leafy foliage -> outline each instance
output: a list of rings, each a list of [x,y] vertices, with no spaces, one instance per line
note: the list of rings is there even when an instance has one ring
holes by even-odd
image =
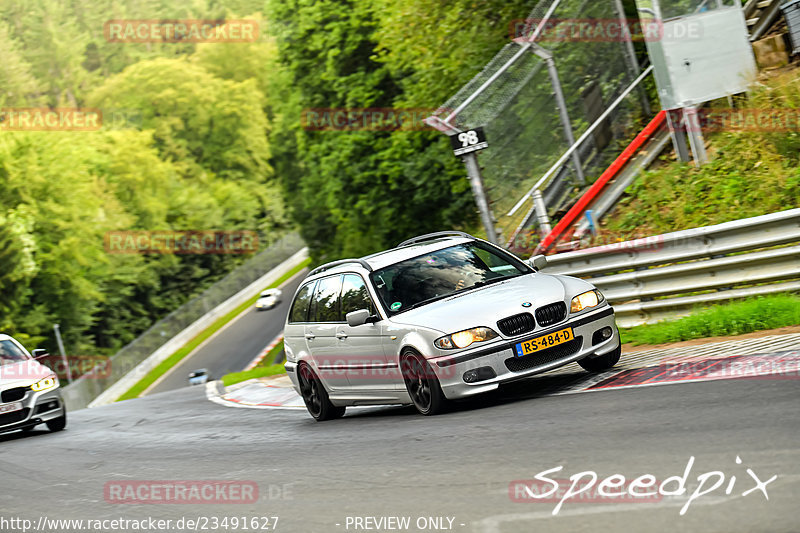
[[[282,136],[273,158],[287,201],[317,261],[372,252],[392,246],[410,235],[439,230],[474,226],[477,218],[462,164],[452,156],[446,137],[433,131],[397,132],[359,131],[306,131],[300,127],[300,115],[305,108],[384,108],[425,107],[433,111],[463,83],[473,76],[507,38],[510,19],[526,16],[529,2],[425,2],[398,3],[379,0],[360,2],[342,0],[290,1],[270,0],[267,11],[291,94],[280,111]]]
[[[262,243],[288,226],[270,162],[267,78],[255,63],[276,51],[268,41],[244,44],[254,61],[240,62],[221,45],[106,43],[102,24],[111,18],[232,18],[236,15],[203,0],[188,3],[154,0],[122,4],[114,1],[60,2],[53,0],[10,0],[0,4],[0,77],[2,106],[96,106],[107,116],[120,109],[138,118],[122,124],[108,123],[98,132],[0,132],[0,329],[54,350],[51,325],[59,322],[69,353],[111,352],[128,342],[158,319],[216,280],[246,258],[220,255],[186,256],[109,254],[104,247],[105,232],[124,230],[260,230]],[[236,7],[254,10],[254,2],[240,1]]]
[[[607,223],[607,229],[613,232],[622,233],[634,230],[650,235],[708,225],[775,212],[800,206],[800,136],[799,132],[726,131],[707,135],[711,141],[710,162],[699,168],[678,162],[667,162],[647,172],[626,191],[628,195],[620,203]],[[743,108],[759,110],[786,109],[792,115],[800,104],[800,78],[795,71],[776,77],[754,91],[739,105]]]

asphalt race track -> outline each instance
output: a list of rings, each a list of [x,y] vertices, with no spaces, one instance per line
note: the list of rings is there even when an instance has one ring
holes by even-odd
[[[291,301],[296,289],[305,277],[305,271],[282,286],[283,296],[281,302],[272,310],[258,311],[253,307],[246,311],[198,349],[191,357],[185,359],[147,392],[150,394],[188,387],[188,376],[191,371],[203,368],[208,368],[213,379],[220,379],[225,374],[242,370],[278,335],[282,332]]]
[[[186,388],[108,406],[73,412],[65,433],[0,434],[0,468],[4,487],[0,496],[0,517],[42,518],[115,519],[280,516],[277,531],[306,532],[354,531],[354,517],[410,516],[413,532],[420,517],[451,517],[452,530],[470,532],[622,532],[785,533],[800,531],[797,503],[800,497],[799,390],[796,379],[744,379],[666,385],[555,396],[538,396],[535,391],[553,378],[539,377],[458,406],[454,412],[438,417],[421,417],[409,408],[356,409],[341,420],[316,424],[305,411],[232,409],[206,401],[204,387]],[[513,503],[508,495],[510,483],[562,465],[564,470],[548,477],[563,478],[591,469],[602,479],[617,473],[629,479],[648,473],[660,480],[683,475],[690,457],[696,458],[687,482],[689,494],[698,488],[697,476],[719,470],[725,478],[718,489],[694,500],[683,517],[679,514],[688,497],[667,497],[645,503],[567,501],[554,517],[555,502]],[[225,480],[254,481],[260,490],[257,504],[108,504],[104,495],[106,483],[139,480]],[[742,496],[755,485],[748,468],[762,481],[779,476],[765,486],[769,500],[758,489]],[[732,477],[736,477],[730,495],[724,495]]]

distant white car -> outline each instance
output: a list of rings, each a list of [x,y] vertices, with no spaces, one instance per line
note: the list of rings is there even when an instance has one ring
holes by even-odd
[[[189,374],[188,379],[190,385],[200,385],[205,384],[210,380],[210,375],[207,369],[199,369],[194,371]]]
[[[274,308],[281,300],[282,293],[280,289],[274,288],[265,290],[261,293],[259,298],[256,302],[256,309],[260,311]]]

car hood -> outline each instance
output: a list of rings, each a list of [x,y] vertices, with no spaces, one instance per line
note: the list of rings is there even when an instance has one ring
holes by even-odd
[[[486,326],[497,330],[497,320],[526,311],[533,313],[538,307],[560,301],[568,304],[573,296],[593,288],[588,282],[570,277],[535,273],[518,277],[444,299],[395,316],[391,320],[396,323],[429,328],[448,334],[473,327]],[[531,303],[530,307],[522,307],[525,302]]]
[[[12,364],[8,364],[0,366],[0,390],[21,386],[28,386],[46,377],[53,375],[52,370],[32,359],[30,360]]]

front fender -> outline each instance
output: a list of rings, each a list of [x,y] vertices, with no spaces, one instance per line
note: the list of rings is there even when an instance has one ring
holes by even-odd
[[[443,351],[434,347],[433,342],[436,338],[441,337],[443,334],[437,331],[431,330],[427,330],[421,331],[419,328],[408,332],[400,339],[399,346],[399,350],[395,355],[399,364],[399,358],[403,351],[410,348],[414,350],[427,359],[444,356]]]

